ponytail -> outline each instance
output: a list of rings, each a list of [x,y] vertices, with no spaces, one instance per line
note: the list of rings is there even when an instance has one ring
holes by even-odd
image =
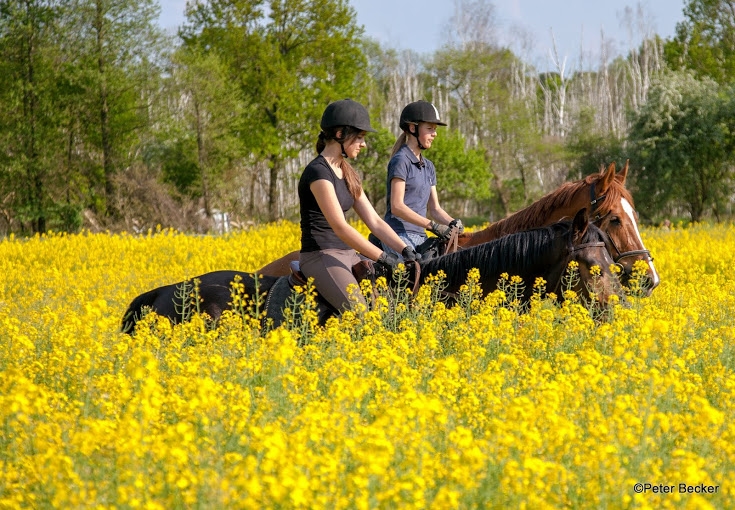
[[[320,132],[316,144],[316,151],[320,154],[326,146],[327,140],[335,140],[341,144],[356,138],[358,134],[363,131],[349,126],[337,127],[329,128]],[[362,185],[360,176],[357,172],[351,165],[346,157],[343,157],[340,166],[348,191],[355,201],[358,199],[362,192]],[[342,137],[337,140],[336,132],[342,130]]]
[[[357,200],[362,192],[362,188],[361,179],[359,175],[346,158],[343,158],[340,166],[343,172],[346,185],[350,194],[354,200]]]
[[[390,157],[391,158],[395,155],[402,146],[407,143],[407,134],[404,130],[399,136],[394,145],[391,152]]]
[[[320,131],[317,142],[316,143],[316,150],[317,154],[319,154],[323,151],[326,146],[326,134],[322,131]]]

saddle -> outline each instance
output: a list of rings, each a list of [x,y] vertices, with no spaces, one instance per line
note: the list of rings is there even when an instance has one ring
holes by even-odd
[[[364,278],[374,282],[376,275],[376,269],[375,264],[371,261],[366,259],[360,261],[352,267],[352,272],[356,280],[360,283]],[[300,269],[300,264],[298,260],[290,261],[290,268],[291,272],[288,278],[289,284],[293,287],[298,285],[304,287],[307,283],[307,279]]]

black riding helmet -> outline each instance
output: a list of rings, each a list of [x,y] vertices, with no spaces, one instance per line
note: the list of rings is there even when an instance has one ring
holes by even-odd
[[[442,126],[448,125],[440,120],[439,112],[433,104],[427,101],[420,100],[409,104],[402,110],[399,125],[402,130],[409,131],[408,124],[417,124],[420,122],[432,123]]]
[[[399,127],[405,132],[414,135],[418,142],[418,123],[421,122],[431,123],[442,126],[448,125],[440,120],[439,112],[433,104],[427,101],[420,100],[409,104],[402,110],[399,123]],[[417,126],[416,131],[412,133],[409,127],[410,124],[414,124]],[[418,145],[421,150],[425,149],[419,141]]]
[[[359,130],[359,131],[376,132],[371,126],[368,111],[363,105],[350,99],[342,99],[329,104],[324,111],[320,124],[321,130],[326,130],[330,128],[350,126]]]

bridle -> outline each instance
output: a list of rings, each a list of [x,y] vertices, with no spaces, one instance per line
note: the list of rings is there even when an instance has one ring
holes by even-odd
[[[571,241],[571,231],[570,233],[570,238],[567,243],[568,245],[568,254],[564,262],[561,267],[561,273],[555,286],[553,292],[559,295],[559,290],[562,283],[562,275],[574,257],[574,253],[580,251],[592,248],[604,248],[606,251],[606,243],[602,241],[594,241],[573,245]]]
[[[619,261],[625,258],[644,255],[652,262],[654,260],[650,253],[650,251],[646,249],[638,250],[633,250],[625,252],[621,252],[613,239],[610,235],[608,231],[604,231],[612,246],[617,253],[617,256],[613,256],[613,261],[619,265]],[[595,194],[595,183],[593,182],[590,187],[590,207],[592,220],[599,228],[602,220],[610,213],[604,214],[606,215],[595,214],[595,212],[598,208],[599,204],[603,202],[607,195],[603,194],[598,197]]]

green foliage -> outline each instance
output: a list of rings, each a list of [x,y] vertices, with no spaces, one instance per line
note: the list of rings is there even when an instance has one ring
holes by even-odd
[[[78,229],[80,221],[79,211],[91,205],[103,213],[114,193],[112,176],[130,163],[135,154],[141,127],[146,124],[152,79],[151,51],[158,34],[155,24],[157,5],[153,0],[41,0],[23,1],[13,0],[0,3],[0,160],[3,170],[0,176],[0,194],[7,208],[3,212],[10,229],[41,232],[49,228]]]
[[[604,134],[594,129],[594,112],[589,108],[583,108],[566,141],[566,147],[576,161],[575,165],[570,171],[568,178],[575,180],[599,171],[614,161],[625,164],[626,154],[623,141],[610,132]]]
[[[440,129],[439,134],[435,139],[427,155],[435,165],[437,172],[438,192],[443,202],[464,200],[485,201],[493,197],[493,191],[491,187],[492,175],[489,164],[485,160],[484,152],[478,148],[467,148],[465,138],[458,130]]]
[[[156,87],[158,69],[154,63],[161,51],[162,36],[156,22],[160,8],[155,0],[74,0],[69,3],[65,43],[70,45],[68,58],[71,65],[66,69],[79,88],[79,94],[72,98],[74,109],[82,121],[75,125],[71,134],[89,155],[87,178],[90,196],[86,197],[90,204],[105,204],[96,211],[112,217],[120,213],[113,210],[112,201],[115,194],[114,176],[130,165],[145,128],[148,124],[149,101]]]
[[[160,154],[160,160],[162,165],[163,179],[176,187],[179,192],[193,194],[196,196],[201,196],[201,183],[199,167],[196,162],[196,144],[195,140],[182,137],[182,138],[171,140],[162,150]]]
[[[363,32],[356,24],[354,11],[345,0],[214,0],[207,3],[190,4],[187,9],[188,23],[181,32],[186,45],[217,54],[229,69],[230,78],[241,87],[245,108],[244,115],[247,120],[242,136],[246,149],[262,161],[267,161],[270,168],[269,200],[272,219],[276,217],[277,183],[284,162],[315,141],[322,112],[328,103],[354,95],[364,77],[360,71],[367,65],[358,40]]]
[[[27,229],[37,232],[46,230],[52,206],[50,195],[52,184],[52,168],[56,155],[50,145],[61,141],[62,134],[58,128],[58,112],[54,105],[57,71],[54,64],[58,54],[54,42],[62,13],[53,2],[37,0],[23,2],[14,0],[0,3],[0,148],[0,197],[10,205],[23,231]]]
[[[651,217],[657,212],[673,206],[686,207],[693,221],[699,221],[705,213],[731,194],[733,189],[732,165],[735,161],[735,123],[735,97],[730,89],[724,90],[709,78],[698,79],[690,72],[669,72],[654,84],[649,93],[648,102],[634,118],[630,138],[636,154],[634,160],[642,168],[634,173],[637,192],[636,202],[643,213]]]
[[[689,0],[683,10],[684,20],[676,25],[676,36],[665,44],[665,59],[673,70],[692,69],[698,77],[709,77],[722,84],[729,83],[735,79],[735,14],[731,0]]]
[[[241,134],[243,106],[240,88],[231,82],[228,69],[216,54],[202,52],[197,47],[189,48],[181,48],[173,55],[169,77],[166,83],[170,108],[165,117],[166,121],[156,136],[158,143],[164,147],[160,156],[164,179],[176,185],[178,190],[193,197],[203,197],[206,210],[219,205],[219,189],[225,187],[224,174],[244,152]]]

